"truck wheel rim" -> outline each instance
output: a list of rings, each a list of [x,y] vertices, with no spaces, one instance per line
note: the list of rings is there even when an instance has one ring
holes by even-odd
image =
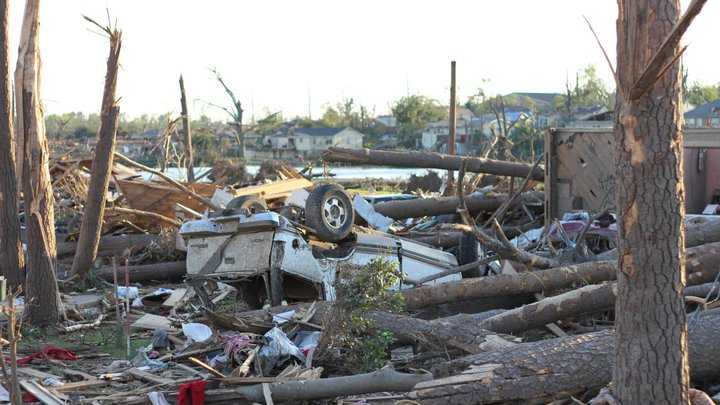
[[[331,197],[326,200],[323,206],[323,218],[326,224],[330,227],[334,229],[338,229],[342,227],[346,220],[347,216],[347,211],[343,204],[339,199],[335,197]]]

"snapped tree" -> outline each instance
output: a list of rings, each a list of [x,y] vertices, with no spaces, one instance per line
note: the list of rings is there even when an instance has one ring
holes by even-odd
[[[685,15],[680,20],[680,5],[678,0],[618,0],[619,14],[617,22],[617,89],[615,140],[617,153],[618,261],[618,289],[615,316],[617,335],[612,393],[621,404],[687,404],[689,377],[686,318],[683,297],[685,274],[683,224],[685,194],[682,179],[682,124],[681,77],[677,61],[682,53],[679,44],[682,35],[704,4],[706,0],[694,0]]]

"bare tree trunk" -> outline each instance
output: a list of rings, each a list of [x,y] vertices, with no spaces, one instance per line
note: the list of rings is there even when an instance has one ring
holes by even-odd
[[[37,326],[45,326],[58,323],[61,313],[61,303],[55,274],[56,248],[54,221],[53,193],[49,171],[49,154],[44,122],[44,116],[40,99],[41,67],[39,48],[39,0],[27,0],[20,42],[20,52],[18,56],[20,71],[16,73],[16,92],[22,102],[17,104],[18,116],[22,117],[17,128],[22,130],[24,143],[23,186],[28,245],[27,260],[27,296],[25,309],[30,323]]]
[[[687,348],[687,330],[683,291],[685,286],[684,237],[684,206],[685,198],[683,182],[681,76],[675,55],[679,55],[679,40],[694,14],[676,37],[670,36],[680,15],[680,0],[618,0],[619,12],[617,23],[617,66],[618,96],[615,137],[617,156],[618,258],[618,290],[616,308],[617,345],[612,391],[621,404],[687,404],[689,380]],[[693,5],[702,7],[703,1],[695,0]]]
[[[120,107],[117,103],[115,97],[119,59],[122,41],[121,31],[112,30],[108,27],[107,31],[110,37],[110,49],[107,61],[107,69],[101,111],[101,125],[99,130],[97,143],[91,169],[91,174],[83,217],[78,242],[78,246],[73,260],[72,273],[82,276],[86,275],[96,257],[100,240],[106,201],[106,196],[113,165],[114,152]]]
[[[3,0],[0,4],[0,77],[0,131],[0,274],[6,278],[10,288],[21,285],[24,280],[22,269],[24,265],[24,257],[20,239],[20,226],[18,214],[18,186],[16,172],[16,149],[14,141],[12,89],[9,68],[9,38],[8,33],[9,15],[9,3]]]
[[[182,74],[179,79],[179,83],[181,95],[181,106],[183,126],[183,140],[185,147],[185,155],[187,174],[187,180],[189,184],[195,182],[193,156],[192,137],[188,110],[184,82]]]

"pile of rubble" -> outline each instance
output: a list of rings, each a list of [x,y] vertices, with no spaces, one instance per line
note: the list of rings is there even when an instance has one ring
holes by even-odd
[[[444,181],[441,194],[403,195],[353,195],[326,179],[311,180],[288,165],[269,164],[261,182],[252,185],[182,184],[170,179],[148,180],[130,167],[143,170],[143,166],[129,160],[115,166],[97,264],[91,273],[95,286],[87,290],[66,279],[63,284],[67,322],[60,330],[62,343],[105,331],[116,341],[114,354],[88,344],[21,346],[20,387],[43,403],[183,403],[277,403],[340,398],[340,403],[512,403],[516,401],[566,403],[589,400],[611,379],[616,266],[615,255],[616,225],[612,212],[574,212],[557,221],[545,216],[538,166],[431,154],[422,159],[427,168],[458,170],[457,182]],[[687,303],[691,317],[689,342],[693,381],[712,392],[712,380],[720,373],[715,337],[720,329],[720,315],[715,308],[720,274],[720,221],[712,216],[687,217]],[[379,352],[386,367],[370,367],[363,371],[343,366],[344,355],[328,356],[323,343],[334,336],[342,325],[338,311],[342,280],[375,271],[377,263],[389,263],[394,277],[380,283],[403,303],[400,311],[360,304],[364,338],[388,335],[388,346]],[[78,160],[57,162],[53,170],[59,205],[78,215],[86,162]],[[327,160],[372,164],[388,164],[372,152],[330,150]],[[60,264],[74,251],[72,236],[77,228],[70,219],[58,221],[58,231],[68,233],[58,247]],[[396,165],[417,164],[417,153],[388,152]]]

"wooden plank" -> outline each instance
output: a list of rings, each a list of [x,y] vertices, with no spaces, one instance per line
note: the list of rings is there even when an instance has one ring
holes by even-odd
[[[179,288],[174,290],[170,295],[162,304],[163,307],[170,307],[170,308],[174,307],[177,303],[181,301],[187,292],[187,288]]]
[[[174,330],[171,324],[170,320],[162,316],[155,315],[151,314],[145,314],[131,325],[134,328],[154,330],[158,329],[165,330]]]
[[[444,378],[421,382],[415,385],[414,390],[419,390],[451,385],[487,380],[493,377],[493,370],[502,366],[499,364],[486,364],[481,367],[470,371],[469,373],[452,376]]]
[[[48,405],[64,405],[65,401],[60,396],[39,384],[38,382],[30,380],[20,380],[19,385],[26,391],[30,393],[38,399],[42,403]]]
[[[91,388],[108,385],[110,382],[109,380],[95,379],[90,380],[82,381],[67,383],[59,387],[56,387],[55,390],[59,392],[71,392],[78,391]]]
[[[62,380],[62,377],[52,374],[37,370],[33,368],[29,367],[18,367],[17,372],[26,376],[43,380],[47,378],[51,378],[59,380]]]
[[[232,193],[236,196],[254,195],[266,199],[270,199],[288,195],[293,191],[304,188],[312,187],[315,184],[304,178],[292,178],[294,179],[282,180],[266,184],[241,188],[233,191]]]
[[[132,368],[127,371],[128,374],[137,379],[143,381],[161,385],[171,384],[175,381],[173,380],[154,375],[145,371],[141,370],[137,368]]]
[[[194,357],[189,357],[188,360],[206,370],[215,376],[221,378],[225,378],[225,375],[198,359]]]

